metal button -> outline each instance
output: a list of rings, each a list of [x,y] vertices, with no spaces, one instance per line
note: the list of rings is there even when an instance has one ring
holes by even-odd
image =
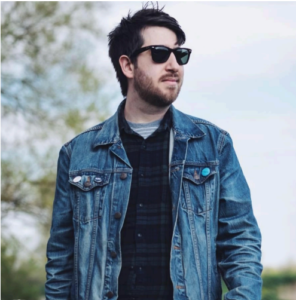
[[[121,179],[123,180],[127,178],[127,173],[121,173],[120,178]]]
[[[89,175],[87,178],[87,181],[84,182],[84,187],[90,187],[91,185],[91,179]]]
[[[93,180],[97,183],[103,182],[101,181],[103,180],[99,177],[97,177]]]
[[[210,168],[206,167],[208,168],[204,168],[201,173],[202,177],[203,175],[204,177],[209,175],[210,173]]]
[[[112,298],[114,295],[115,294],[111,291],[110,291],[105,295],[109,298]]]
[[[78,182],[80,181],[82,177],[80,176],[76,176],[73,180],[73,182],[77,183]]]
[[[194,178],[195,180],[199,180],[200,178],[199,173],[198,175],[197,170],[194,170]]]
[[[116,212],[114,215],[115,219],[120,219],[121,217],[121,213],[120,212]]]
[[[111,251],[111,256],[112,258],[116,258],[117,257],[117,253],[115,251]]]
[[[90,187],[91,185],[90,177],[88,177],[88,180],[84,182],[84,187]]]

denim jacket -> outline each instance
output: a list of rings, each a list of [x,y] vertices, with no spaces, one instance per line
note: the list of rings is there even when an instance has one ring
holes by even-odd
[[[229,134],[207,121],[184,114],[171,106],[173,121],[173,138],[170,167],[170,180],[172,204],[173,230],[170,257],[170,272],[174,291],[174,300],[221,300],[221,275],[229,290],[224,299],[230,300],[261,300],[261,234],[253,213],[249,189],[235,153]],[[46,299],[55,300],[67,299],[84,300],[99,300],[118,299],[118,279],[121,268],[121,242],[120,233],[127,210],[133,169],[130,164],[120,138],[117,113],[111,118],[79,135],[62,147],[59,157],[51,232],[47,247],[47,265]]]

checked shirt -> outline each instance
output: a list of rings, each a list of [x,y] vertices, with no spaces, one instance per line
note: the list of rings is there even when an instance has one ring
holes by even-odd
[[[170,277],[170,254],[172,231],[172,218],[171,214],[172,208],[170,193],[168,171],[169,173],[169,140],[171,124],[171,113],[169,109],[160,124],[159,128],[146,139],[142,137],[132,130],[125,119],[122,108],[118,118],[122,142],[133,170],[132,182],[127,213],[121,233],[122,266],[119,278],[119,300],[130,300],[134,299],[143,300],[172,300],[173,296],[173,289]]]

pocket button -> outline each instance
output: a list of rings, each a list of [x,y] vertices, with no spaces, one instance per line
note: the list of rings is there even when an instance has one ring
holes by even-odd
[[[89,181],[87,181],[84,183],[84,187],[90,187],[91,186],[91,182]]]
[[[127,173],[121,173],[120,178],[121,179],[123,180],[127,178]]]

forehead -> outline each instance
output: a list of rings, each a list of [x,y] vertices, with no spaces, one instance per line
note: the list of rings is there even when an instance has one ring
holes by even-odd
[[[171,30],[165,27],[151,26],[149,27],[143,28],[141,32],[144,42],[143,47],[151,45],[163,45],[171,48],[177,45],[177,37],[175,33]]]

